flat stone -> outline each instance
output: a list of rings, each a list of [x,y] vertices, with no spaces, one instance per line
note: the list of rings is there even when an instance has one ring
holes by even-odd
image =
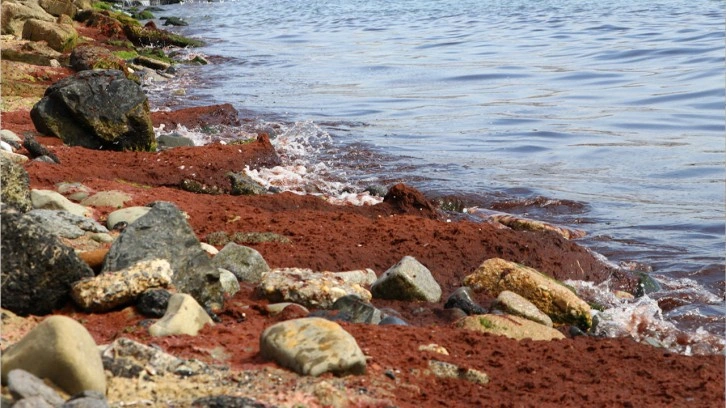
[[[127,224],[131,224],[135,221],[148,213],[152,209],[149,207],[134,206],[121,209],[111,212],[108,216],[106,225],[108,229],[113,229],[115,225],[121,222],[125,222]]]
[[[359,271],[355,273],[345,272],[341,273],[331,272],[314,272],[310,269],[294,268],[278,268],[264,274],[258,286],[258,291],[271,302],[293,302],[308,307],[314,308],[329,309],[338,298],[351,294],[356,295],[362,299],[367,301],[371,299],[370,292],[357,283],[351,283],[345,279],[355,280],[356,275],[368,275],[367,271]]]
[[[33,396],[21,399],[16,402],[11,406],[14,408],[53,408],[54,405],[49,404],[46,400],[39,396]]]
[[[519,316],[544,325],[549,327],[553,327],[553,323],[549,316],[548,316],[541,311],[533,304],[525,298],[511,291],[502,291],[498,296],[493,306],[493,308],[503,311],[508,314]]]
[[[346,295],[336,300],[332,306],[332,310],[338,310],[347,314],[350,318],[344,320],[354,323],[358,323],[379,324],[382,318],[382,312],[369,302],[363,300],[355,295]]]
[[[540,310],[549,316],[553,322],[574,325],[584,330],[588,330],[592,324],[590,306],[564,285],[532,268],[498,258],[493,258],[487,260],[480,265],[475,272],[465,277],[463,284],[470,287],[476,292],[485,291],[494,296],[498,296],[502,291],[507,290],[516,293],[530,301]]]
[[[231,242],[224,246],[212,260],[212,264],[218,268],[222,268],[231,272],[239,281],[244,282],[259,283],[262,278],[262,274],[270,271],[270,268],[260,253],[254,249]]]
[[[43,401],[51,406],[63,405],[64,401],[55,390],[47,385],[40,379],[36,376],[22,369],[14,369],[9,372],[7,378],[9,391],[16,400],[33,397],[40,397]]]
[[[60,315],[54,315],[46,319],[37,326],[18,342],[4,351],[1,358],[2,364],[2,382],[6,384],[9,371],[16,369],[23,369],[40,378],[47,378],[66,392],[72,395],[87,390],[95,390],[105,395],[106,389],[106,378],[101,358],[94,340],[85,328],[78,322],[68,317]]]
[[[213,321],[207,313],[196,301],[192,296],[178,293],[171,296],[166,313],[163,318],[156,323],[149,327],[149,333],[155,337],[183,334],[195,336],[207,324],[214,325]]]
[[[331,372],[338,375],[353,374],[364,374],[366,365],[366,359],[354,338],[337,324],[328,320],[314,317],[284,321],[268,327],[262,334],[260,340],[260,350],[263,356],[297,372],[302,375],[317,376],[326,372]]]
[[[30,194],[33,207],[37,209],[62,210],[67,211],[73,214],[83,217],[89,216],[91,214],[91,210],[79,204],[74,203],[59,193],[51,190],[39,190],[33,189]]]
[[[524,339],[547,341],[555,339],[564,339],[565,337],[562,333],[552,328],[518,316],[508,315],[499,315],[488,314],[484,315],[475,315],[466,317],[460,320],[455,323],[456,327],[503,336],[519,340]]]
[[[71,295],[76,303],[85,310],[98,313],[111,310],[134,302],[140,294],[151,288],[167,287],[171,284],[173,272],[168,261],[161,259],[141,261],[128,268],[115,272],[105,272],[94,277],[81,280],[73,284]]]
[[[26,214],[35,220],[49,231],[60,237],[72,239],[80,237],[87,233],[109,233],[107,229],[92,219],[74,214],[64,210],[34,209]]]
[[[442,294],[441,288],[432,275],[430,271],[413,257],[409,256],[405,256],[395,265],[390,268],[383,274],[378,279],[371,287],[371,292],[374,297],[382,299],[405,300],[411,301],[418,300],[430,302],[438,302]]]

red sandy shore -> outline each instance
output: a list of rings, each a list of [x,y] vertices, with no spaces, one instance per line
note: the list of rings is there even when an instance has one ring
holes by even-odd
[[[228,185],[225,173],[277,162],[276,155],[266,136],[246,145],[225,146],[218,144],[153,153],[97,151],[64,145],[56,138],[38,136],[26,111],[2,113],[2,127],[23,135],[30,131],[59,157],[60,165],[32,162],[25,165],[34,189],[51,189],[59,182],[78,181],[97,191],[122,190],[134,197],[127,205],[144,205],[157,200],[171,201],[188,214],[190,224],[202,242],[210,232],[274,232],[288,237],[291,242],[252,244],[272,267],[298,267],[337,271],[372,267],[379,275],[406,255],[414,256],[431,270],[447,297],[485,259],[496,256],[527,264],[555,277],[602,281],[610,272],[582,247],[551,233],[519,232],[471,222],[445,222],[433,211],[420,211],[426,200],[417,191],[402,187],[400,198],[373,207],[333,206],[318,198],[287,193],[259,196],[243,196],[194,194],[177,188],[182,180],[189,177],[209,185]],[[366,355],[370,357],[367,373],[350,381],[362,387],[385,384],[396,400],[391,402],[399,407],[472,406],[724,407],[724,355],[686,357],[629,340],[586,337],[547,342],[519,341],[451,328],[452,315],[443,309],[443,303],[431,304],[373,300],[376,306],[394,309],[412,325],[407,327],[342,324],[355,338]],[[231,356],[224,363],[235,369],[252,369],[275,365],[259,357],[259,336],[264,327],[294,315],[270,317],[263,309],[267,301],[257,298],[252,287],[244,284],[242,290],[227,302],[219,324],[203,329],[198,336],[175,336],[153,340],[140,323],[144,318],[130,309],[103,314],[86,314],[69,306],[60,312],[81,320],[100,345],[126,336],[146,343],[155,343],[174,355],[217,363],[208,351],[220,346]],[[228,107],[153,114],[155,125],[223,123],[230,120]],[[421,375],[431,358],[486,372],[491,377],[488,385]],[[432,342],[447,348],[449,356],[417,349]],[[98,208],[96,218],[103,223],[111,208]],[[481,294],[477,299],[484,306],[492,300]]]

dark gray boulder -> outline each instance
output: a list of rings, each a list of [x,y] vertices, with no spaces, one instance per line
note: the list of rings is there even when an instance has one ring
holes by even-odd
[[[31,118],[37,130],[43,134],[54,135],[62,139],[65,144],[96,149],[121,150],[156,150],[156,145],[147,97],[138,84],[126,78],[120,70],[86,70],[61,80],[47,88],[44,97],[31,109]]]
[[[155,202],[148,213],[127,226],[115,241],[107,254],[102,272],[116,271],[129,267],[142,260],[164,259],[169,262],[174,272],[172,282],[179,292],[190,294],[202,305],[212,310],[221,309],[223,302],[223,293],[217,268],[213,266],[207,254],[202,248],[199,241],[182,213],[174,204],[167,202]]]
[[[73,249],[61,243],[58,238],[30,217],[11,209],[1,211],[0,219],[2,231],[1,242],[1,274],[2,284],[1,303],[3,307],[19,315],[45,315],[63,306],[69,300],[71,285],[80,279],[95,276],[90,267],[77,256]]]

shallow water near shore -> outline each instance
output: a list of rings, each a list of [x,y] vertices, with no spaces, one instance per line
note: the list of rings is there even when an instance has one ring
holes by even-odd
[[[246,131],[263,130],[272,133],[280,150],[309,177],[314,171],[328,180],[332,195],[374,183],[407,182],[432,196],[544,220],[588,231],[581,243],[614,262],[649,271],[663,283],[663,289],[648,298],[656,305],[641,303],[631,306],[689,333],[704,331],[723,337],[725,283],[724,164],[724,7],[723,2],[666,0],[595,4],[583,1],[506,2],[492,1],[423,2],[414,0],[394,2],[351,0],[313,2],[255,1],[188,2],[155,14],[181,16],[191,24],[176,31],[208,40],[208,45],[195,51],[209,56],[213,64],[184,71],[181,76],[192,80],[183,97],[171,97],[166,92],[152,95],[154,105],[174,107],[230,102],[247,116],[258,119]]]

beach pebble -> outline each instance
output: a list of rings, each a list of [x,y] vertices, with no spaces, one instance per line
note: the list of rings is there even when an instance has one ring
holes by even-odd
[[[474,301],[474,294],[471,288],[465,286],[456,289],[448,298],[444,306],[445,309],[459,308],[468,315],[477,314],[484,314],[488,311]]]
[[[463,368],[451,363],[434,360],[429,360],[428,366],[431,373],[438,378],[454,379],[463,380],[482,385],[489,384],[489,378],[487,374],[481,371],[469,368]]]
[[[138,297],[136,305],[137,310],[143,315],[153,317],[162,317],[165,313],[167,309],[169,300],[172,295],[168,290],[156,288],[157,289],[150,289],[145,291]]]
[[[331,308],[335,301],[341,297],[352,294],[356,295],[362,299],[367,301],[371,299],[370,292],[357,283],[350,283],[346,279],[355,281],[362,278],[358,275],[368,275],[367,271],[359,271],[355,273],[345,272],[314,272],[310,269],[294,268],[278,268],[264,274],[257,290],[271,302],[294,302],[307,307],[327,309]]]
[[[500,310],[508,314],[519,316],[539,323],[549,327],[553,327],[553,323],[549,316],[548,316],[541,311],[533,304],[525,298],[511,291],[502,291],[497,297],[492,307],[495,309]]]
[[[46,400],[39,396],[32,396],[27,398],[24,398],[16,402],[11,406],[14,408],[52,408],[56,406],[49,404]]]
[[[23,164],[29,161],[28,157],[22,154],[19,154],[12,152],[4,150],[0,150],[0,155],[11,162],[18,164]]]
[[[394,316],[388,315],[390,316],[385,316],[379,323],[379,325],[391,325],[408,326],[409,324],[404,320],[396,316]]]
[[[51,406],[57,406],[62,405],[64,401],[55,390],[44,383],[41,379],[25,370],[21,369],[12,369],[7,376],[8,389],[15,400],[27,399],[31,397],[38,397],[45,403]]]
[[[344,320],[354,323],[358,323],[379,324],[382,318],[382,314],[381,311],[368,302],[363,300],[355,295],[346,295],[336,300],[332,306],[332,309],[340,311],[346,314],[347,318]]]
[[[302,375],[317,376],[326,372],[331,372],[338,375],[353,374],[364,374],[366,365],[366,359],[354,338],[336,323],[324,319],[312,317],[285,321],[268,327],[262,334],[260,340],[260,351],[264,357],[275,361],[279,364],[293,370]]]
[[[92,390],[87,390],[71,397],[61,408],[108,408],[109,404],[106,400],[104,395]]]
[[[66,392],[72,395],[87,390],[95,390],[105,395],[106,389],[106,378],[101,358],[94,340],[85,328],[78,322],[68,317],[60,315],[54,315],[46,319],[37,326],[18,342],[4,351],[2,355],[2,379],[5,384],[9,372],[15,369],[23,369],[40,378],[47,378]]]
[[[30,193],[33,208],[39,209],[60,210],[67,211],[78,216],[85,217],[91,215],[91,210],[82,205],[74,203],[56,191],[48,190],[41,190],[33,189]]]
[[[230,297],[234,296],[240,289],[240,285],[235,275],[231,272],[222,268],[218,268],[219,272],[219,280],[221,284],[223,292]]]
[[[471,274],[464,278],[463,284],[470,287],[476,292],[484,291],[493,295],[497,295],[506,290],[516,293],[530,301],[540,310],[549,316],[553,322],[575,325],[584,330],[588,330],[592,324],[590,306],[564,285],[532,268],[499,258],[493,258],[485,261]]]
[[[71,293],[74,300],[84,310],[97,313],[111,310],[135,301],[139,295],[149,289],[169,286],[172,280],[173,272],[168,261],[160,259],[141,261],[124,270],[113,272],[104,272],[94,277],[81,280],[72,285]]]
[[[87,197],[91,194],[92,190],[88,187],[81,183],[77,182],[64,182],[56,184],[56,191],[73,201],[79,202]]]
[[[196,301],[192,296],[178,293],[171,296],[169,300],[168,307],[165,314],[161,320],[149,327],[149,332],[152,336],[157,337],[184,334],[195,336],[206,324],[214,325],[213,321],[207,313]]]
[[[270,268],[260,253],[254,249],[231,242],[224,246],[212,260],[212,264],[218,268],[222,268],[231,272],[241,282],[259,283],[262,278],[262,274],[270,271]]]
[[[413,301],[418,300],[432,302],[437,302],[441,299],[442,292],[440,287],[428,269],[413,257],[409,256],[405,256],[397,264],[393,266],[384,273],[378,279],[371,287],[371,292],[374,297],[382,299],[405,300]]]
[[[0,140],[1,140],[12,145],[22,143],[22,139],[14,132],[10,130],[6,129],[2,129],[1,131],[0,129]]]
[[[135,206],[131,207],[124,208],[111,212],[108,216],[106,225],[108,229],[112,229],[119,223],[124,222],[130,224],[137,220],[139,218],[147,214],[151,209],[150,207]]]
[[[519,340],[524,339],[528,339],[546,341],[566,338],[563,334],[555,329],[518,316],[510,315],[499,315],[487,314],[469,316],[459,320],[455,324],[456,327],[503,336]]]

